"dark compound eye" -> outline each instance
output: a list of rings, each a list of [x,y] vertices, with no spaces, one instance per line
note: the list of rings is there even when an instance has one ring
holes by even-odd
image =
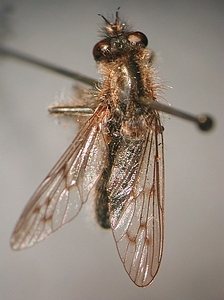
[[[108,39],[103,39],[105,40],[102,40],[95,45],[93,49],[93,55],[95,60],[98,61],[103,57],[104,57],[107,52],[108,52],[108,48],[110,47],[110,44]]]
[[[146,35],[141,32],[135,31],[137,32],[130,32],[127,37],[128,41],[133,45],[141,45],[144,49],[148,44],[148,40],[146,36]]]

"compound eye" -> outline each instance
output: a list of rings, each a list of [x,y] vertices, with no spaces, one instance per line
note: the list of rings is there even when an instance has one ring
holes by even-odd
[[[144,49],[148,44],[148,40],[146,36],[146,35],[141,32],[135,31],[137,32],[130,32],[127,38],[128,38],[128,41],[133,45],[139,45],[143,47]]]
[[[105,39],[103,40],[102,40],[95,45],[93,49],[93,54],[94,58],[96,61],[100,61],[101,59],[101,58],[105,57],[109,50],[108,50],[110,46],[110,44],[108,40],[109,39]]]

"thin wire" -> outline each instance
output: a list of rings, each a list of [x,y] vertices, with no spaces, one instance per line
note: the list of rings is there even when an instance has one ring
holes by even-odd
[[[13,58],[38,66],[51,71],[68,77],[86,84],[91,86],[95,86],[98,82],[96,80],[87,76],[84,76],[78,73],[74,72],[44,61],[8,48],[0,47],[0,55],[4,55]],[[165,105],[155,101],[151,101],[148,105],[152,108],[161,111],[193,122],[197,124],[199,128],[203,131],[208,131],[213,128],[214,123],[213,119],[209,116],[205,114],[200,115],[196,116],[190,114],[174,108],[170,106]],[[73,112],[71,107],[55,107],[49,109],[49,113],[68,114],[77,114],[79,113],[88,115],[94,113],[91,111],[80,111],[80,108],[73,108]]]
[[[43,68],[60,74],[89,85],[93,86],[98,82],[95,80],[87,76],[84,76],[80,74],[66,69],[47,62],[37,59],[33,57],[16,51],[11,49],[7,48],[0,47],[0,54],[3,55],[9,56],[9,57],[21,60],[24,62],[30,63],[32,64]]]

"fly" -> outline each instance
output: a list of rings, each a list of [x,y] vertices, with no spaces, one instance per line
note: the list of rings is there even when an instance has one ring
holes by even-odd
[[[158,98],[160,86],[156,78],[153,63],[154,52],[147,48],[148,39],[142,32],[130,30],[127,25],[120,20],[117,9],[115,22],[109,22],[104,16],[103,39],[96,44],[93,49],[93,56],[97,63],[103,80],[97,83],[97,87],[92,94],[91,100],[85,99],[82,106],[54,106],[49,109],[50,113],[83,117],[87,119],[74,140],[60,159],[32,196],[24,210],[16,226],[11,238],[11,246],[14,251],[30,247],[50,236],[55,231],[76,217],[85,202],[90,198],[94,198],[96,218],[100,226],[104,228],[111,228],[120,258],[128,275],[137,286],[144,287],[152,282],[158,271],[162,258],[164,234],[164,158],[163,127],[161,123],[159,110],[196,122],[202,130],[210,130],[213,121],[206,115],[198,116],[193,116],[159,103]],[[37,65],[73,78],[90,85],[96,85],[96,80],[63,69],[11,50],[0,47],[0,54],[11,56]]]

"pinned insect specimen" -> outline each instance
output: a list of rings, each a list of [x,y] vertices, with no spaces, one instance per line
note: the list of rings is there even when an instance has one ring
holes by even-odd
[[[146,36],[142,32],[130,30],[126,24],[121,21],[117,10],[114,22],[109,22],[104,16],[103,39],[94,46],[93,55],[98,65],[102,78],[92,95],[91,107],[87,101],[83,106],[69,107],[54,106],[50,109],[50,113],[65,114],[76,116],[89,116],[76,137],[64,154],[38,188],[28,203],[17,224],[11,238],[11,245],[14,250],[22,249],[32,246],[48,237],[55,231],[73,219],[79,212],[85,202],[89,199],[94,199],[97,222],[104,228],[111,228],[120,258],[128,275],[137,286],[144,287],[151,283],[158,271],[162,258],[164,234],[164,163],[163,128],[160,119],[160,110],[196,122],[203,131],[211,128],[212,120],[206,115],[195,117],[159,103],[158,96],[160,85],[157,80],[153,66],[154,51],[146,48],[148,41]],[[92,85],[97,83],[90,78],[69,72],[8,49],[0,48],[0,53],[21,59],[74,78],[82,82]]]

